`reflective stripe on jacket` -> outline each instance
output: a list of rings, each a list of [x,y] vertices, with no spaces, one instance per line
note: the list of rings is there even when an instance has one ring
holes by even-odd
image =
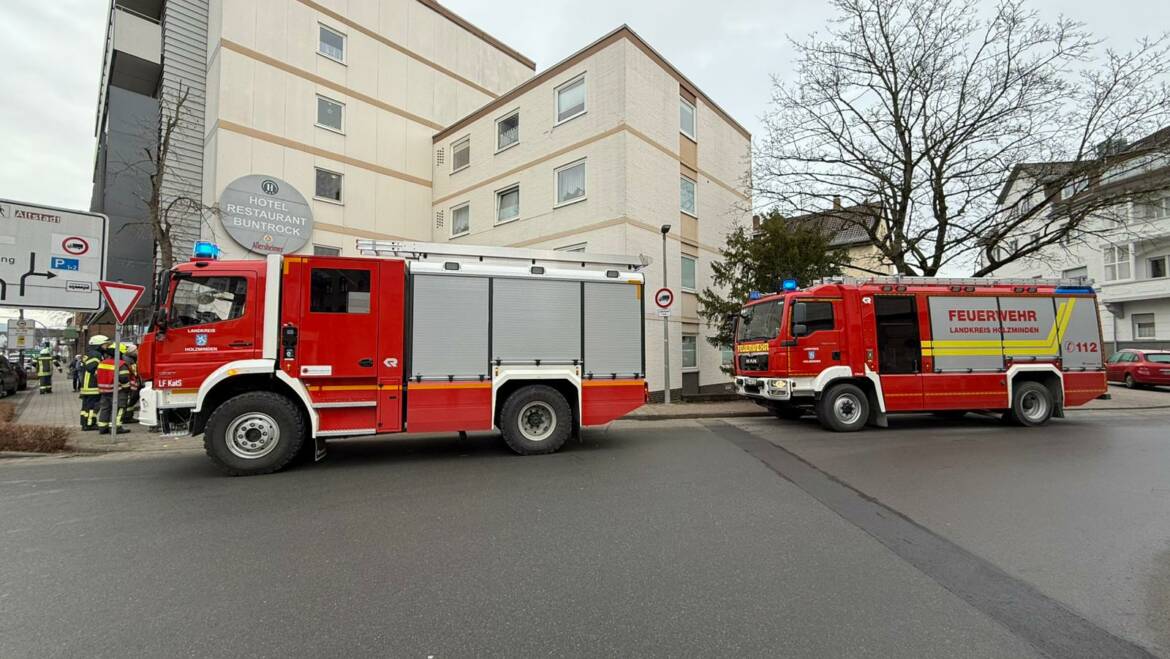
[[[50,376],[52,373],[53,361],[51,356],[39,356],[37,359],[37,373],[38,377]]]
[[[80,395],[98,395],[100,392],[97,386],[96,375],[97,368],[101,362],[101,358],[91,353],[86,355],[82,364],[82,384],[80,391]]]
[[[112,358],[108,358],[101,361],[97,368],[97,388],[99,392],[104,394],[113,392],[114,378],[114,364]],[[120,385],[119,389],[128,389],[130,377],[128,368],[125,363],[122,363],[119,373],[119,381]]]

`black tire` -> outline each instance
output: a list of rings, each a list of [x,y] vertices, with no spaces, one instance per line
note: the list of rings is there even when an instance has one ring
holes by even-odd
[[[815,409],[818,420],[824,428],[838,432],[854,432],[863,429],[869,419],[869,404],[867,394],[859,387],[853,384],[843,383],[829,387],[817,402]]]
[[[1054,412],[1055,404],[1051,391],[1044,385],[1037,382],[1026,381],[1017,383],[1014,388],[1011,409],[1006,413],[1005,418],[1015,424],[1028,427],[1040,426],[1048,422]]]
[[[543,385],[529,385],[515,391],[504,401],[500,416],[500,426],[504,441],[513,452],[520,455],[535,455],[552,453],[560,449],[572,433],[574,422],[571,408],[561,393],[551,387]]]
[[[262,391],[244,393],[228,399],[213,411],[207,422],[204,433],[204,445],[207,455],[229,475],[238,476],[266,474],[281,470],[290,464],[300,451],[308,433],[302,415],[292,401],[277,393]],[[236,441],[229,440],[229,430],[240,439]],[[273,426],[279,431],[271,438]]]
[[[803,408],[789,405],[771,405],[768,410],[779,419],[790,421],[798,421],[809,411]]]
[[[1126,373],[1124,380],[1124,386],[1129,389],[1134,389],[1138,388],[1136,382],[1131,374]]]

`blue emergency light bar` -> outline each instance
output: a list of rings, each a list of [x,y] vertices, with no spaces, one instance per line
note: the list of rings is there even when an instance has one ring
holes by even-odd
[[[760,291],[754,291],[754,290],[749,292],[749,300],[756,300],[761,299],[762,295]]]
[[[194,244],[193,253],[193,258],[198,259],[203,259],[218,260],[220,256],[221,252],[220,248],[214,243],[207,241],[199,241]]]
[[[1086,294],[1095,292],[1092,286],[1063,286],[1055,289],[1055,294]]]
[[[796,279],[784,279],[782,283],[782,291],[795,291],[798,287]]]

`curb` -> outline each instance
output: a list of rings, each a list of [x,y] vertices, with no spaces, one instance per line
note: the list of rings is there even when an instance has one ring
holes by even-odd
[[[770,412],[745,411],[724,413],[712,412],[642,415],[633,415],[622,417],[620,421],[651,421],[719,418],[735,418],[768,417],[772,416]],[[1091,408],[1087,409],[1082,407],[1066,409],[1066,413],[1099,413],[1103,412],[1170,409],[1170,404],[1164,405],[1131,406],[1123,407]]]

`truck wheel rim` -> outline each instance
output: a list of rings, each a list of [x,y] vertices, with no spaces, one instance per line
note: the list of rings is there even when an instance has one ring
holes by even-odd
[[[236,418],[229,426],[226,435],[227,447],[232,454],[243,459],[256,459],[264,457],[273,451],[279,442],[280,434],[279,426],[271,416],[257,412],[252,412]]]
[[[534,401],[524,406],[519,413],[519,428],[522,434],[527,440],[537,442],[542,441],[551,436],[556,427],[556,416],[550,405],[541,401]]]
[[[1033,421],[1038,421],[1043,419],[1047,413],[1048,409],[1048,401],[1036,391],[1029,391],[1024,393],[1021,399],[1021,406],[1022,412],[1026,419]]]
[[[844,394],[837,397],[833,405],[834,413],[839,420],[846,424],[856,423],[860,418],[862,411],[861,401],[854,394]]]

